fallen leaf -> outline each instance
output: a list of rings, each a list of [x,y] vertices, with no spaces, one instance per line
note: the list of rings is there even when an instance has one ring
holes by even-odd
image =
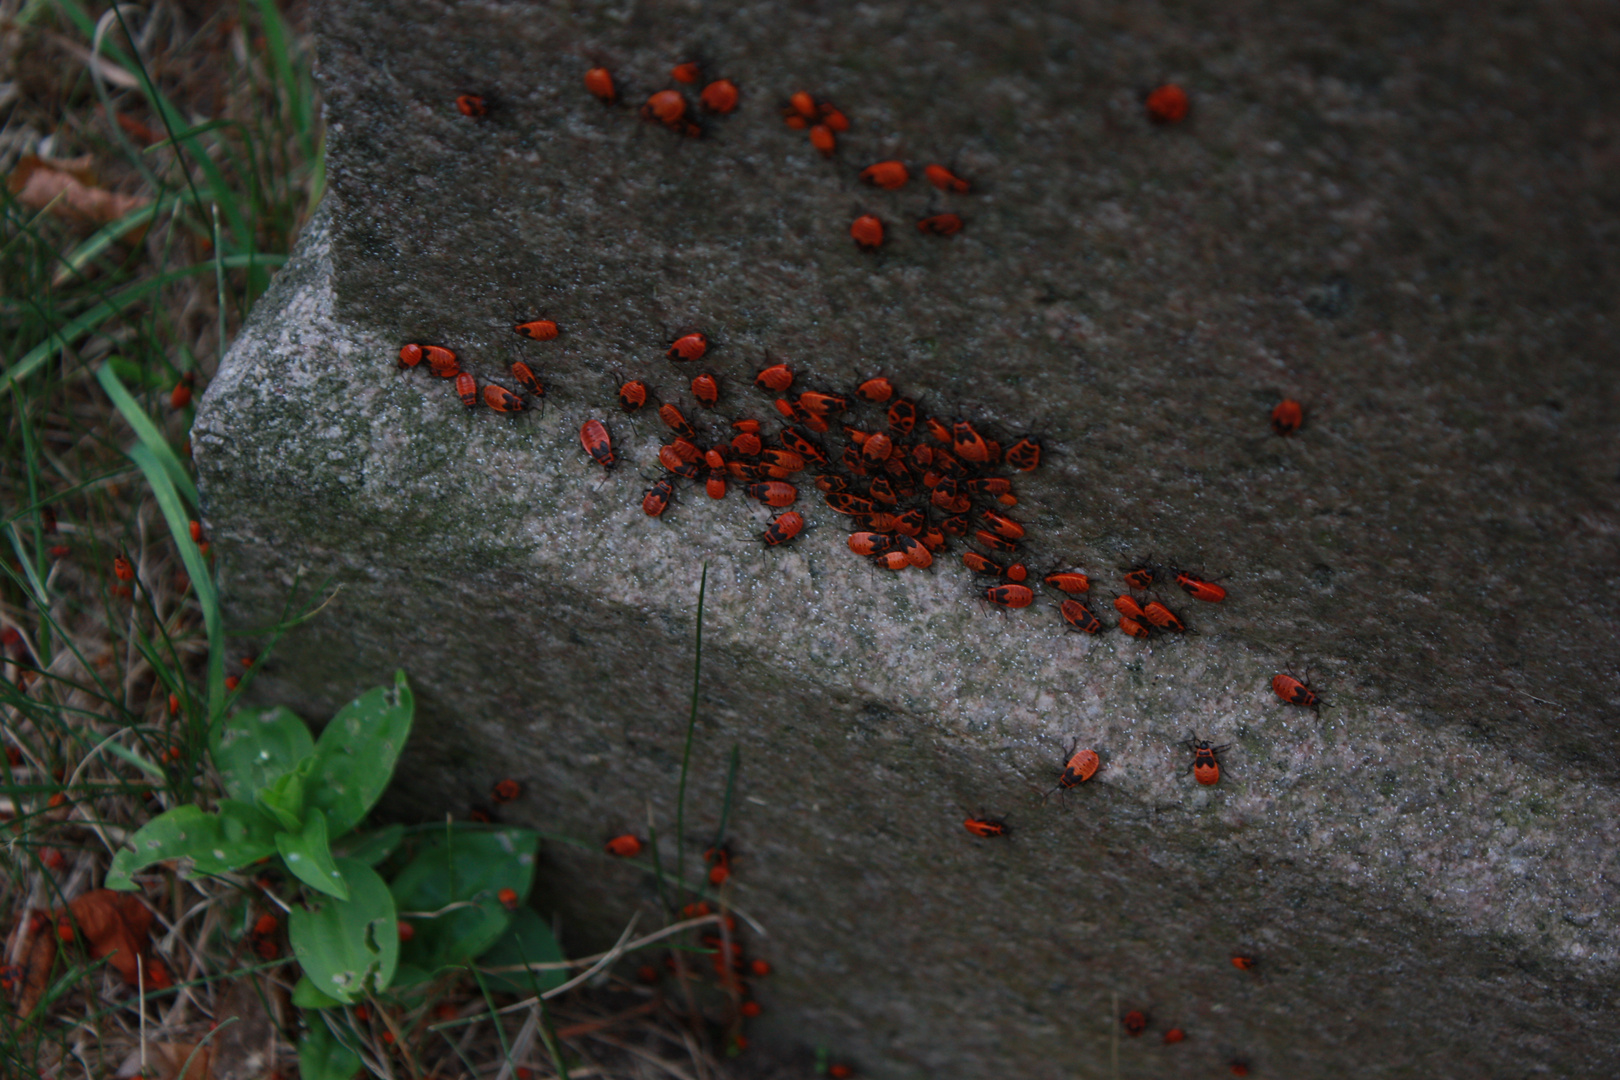
[[[39,931],[31,937],[25,961],[17,1007],[18,1014],[24,1018],[28,1017],[41,1001],[46,990],[49,976],[56,956],[57,947],[55,939],[47,928]]]
[[[9,189],[23,205],[35,210],[44,210],[48,205],[57,216],[84,224],[102,225],[119,219],[150,201],[139,196],[117,194],[96,186],[88,157],[66,161],[54,161],[26,154],[13,170],[8,181]]]
[[[210,1049],[193,1043],[155,1043],[148,1046],[148,1071],[155,1074],[147,1080],[210,1080]]]
[[[213,1080],[258,1080],[267,1075],[276,1033],[273,1019],[267,1009],[266,995],[275,993],[272,985],[257,977],[246,977],[230,981],[216,1001],[214,1013],[217,1026],[211,1045]]]
[[[173,983],[161,960],[144,956],[153,915],[140,898],[134,894],[99,888],[86,893],[70,902],[71,920],[58,909],[56,915],[59,934],[64,941],[74,939],[75,929],[83,934],[93,959],[105,957],[130,985],[137,985],[139,977],[138,957],[144,967],[147,987],[161,989]]]

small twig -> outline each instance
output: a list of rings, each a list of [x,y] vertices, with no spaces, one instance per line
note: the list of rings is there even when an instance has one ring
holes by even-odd
[[[620,946],[616,946],[607,952],[563,961],[481,967],[480,971],[492,974],[502,974],[521,971],[564,970],[588,964],[595,964],[602,959],[611,958],[642,948],[658,940],[697,926],[720,922],[721,915],[712,913],[668,926],[658,931]],[[546,993],[547,998],[554,996],[557,990]]]

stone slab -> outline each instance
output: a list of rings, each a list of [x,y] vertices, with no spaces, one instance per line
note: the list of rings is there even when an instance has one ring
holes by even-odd
[[[824,1042],[880,1077],[1109,1076],[1114,1002],[1151,1011],[1157,1030],[1119,1048],[1119,1076],[1204,1076],[1243,1056],[1260,1076],[1608,1075],[1620,1057],[1609,1016],[1616,990],[1616,480],[1617,17],[1604,5],[974,5],[431,4],[380,0],[318,11],[330,138],[328,201],[208,390],[193,437],[237,624],[270,622],[294,579],[342,585],[333,603],[286,641],[258,687],[316,717],[403,663],[423,709],[394,813],[459,812],[505,775],[527,784],[512,819],[591,837],[673,816],[700,567],[710,572],[691,837],[713,828],[728,751],[741,750],[737,901],[770,930],[762,1044],[779,1055]],[[823,385],[880,369],[937,411],[1044,436],[1053,452],[1019,490],[1037,559],[1077,563],[1116,587],[1118,565],[1150,555],[1225,574],[1231,600],[1188,613],[1198,635],[1149,643],[1068,635],[1045,607],[999,618],[973,602],[966,570],[887,576],[849,556],[832,513],[790,551],[747,544],[767,515],[690,491],[658,522],[638,508],[661,434],[655,419],[622,420],[612,396],[620,377],[639,375],[685,405],[667,341],[691,327],[709,331],[730,414],[770,409],[746,383],[769,352]],[[510,362],[510,304],[562,323],[562,338],[526,351],[550,387],[543,416],[468,415],[445,387],[393,366],[401,341],[443,341],[483,380]],[[647,882],[558,848],[548,891],[581,945],[614,933]],[[744,88],[738,112],[686,140],[637,119],[633,107],[692,55]],[[856,169],[891,156],[949,162],[977,185],[967,197],[862,187]],[[802,87],[839,103],[854,124],[828,162],[777,119],[781,98]],[[1038,803],[1073,735],[1104,752],[1104,771],[1061,805]],[[1178,743],[1192,730],[1232,745],[1220,788],[1195,786]],[[1147,124],[1139,95],[1166,78],[1190,88],[1193,114],[1176,128]],[[1320,716],[1276,705],[1269,675],[1310,666],[1327,705]],[[605,480],[576,442],[584,418],[608,419],[626,465]],[[884,216],[894,239],[874,256],[854,249],[847,224],[862,211]],[[596,62],[614,69],[627,101],[611,109],[585,95],[579,76]],[[1264,416],[1281,393],[1311,408],[1299,437],[1274,438]],[[913,234],[912,219],[950,207],[969,223],[948,242]],[[979,810],[1009,817],[1009,842],[968,838],[959,821]],[[473,123],[449,104],[468,90],[490,97],[491,115]],[[1236,950],[1262,956],[1261,979],[1230,967]]]

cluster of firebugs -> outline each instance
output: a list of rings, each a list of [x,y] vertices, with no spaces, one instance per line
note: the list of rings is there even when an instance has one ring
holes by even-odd
[[[973,544],[960,557],[971,572],[990,581],[977,595],[995,609],[1022,609],[1034,604],[1036,581],[1062,595],[1056,608],[1070,630],[1096,635],[1107,628],[1079,597],[1090,593],[1091,578],[1080,570],[1059,568],[1033,576],[1025,561],[1026,526],[1006,513],[1018,504],[1011,473],[1030,473],[1040,465],[1044,446],[1028,433],[1005,445],[968,419],[932,417],[881,374],[863,380],[849,393],[803,388],[791,364],[776,361],[754,374],[753,387],[771,397],[776,432],[754,417],[732,419],[724,436],[705,435],[677,404],[659,400],[646,381],[631,378],[618,387],[618,406],[629,415],[651,408],[671,434],[657,456],[666,473],[642,495],[646,515],[660,517],[675,503],[678,479],[700,484],[709,499],[723,500],[733,488],[779,513],[758,537],[769,548],[792,543],[806,528],[794,478],[806,472],[824,505],[853,525],[847,548],[881,570],[928,569],[954,538]],[[1137,638],[1186,633],[1184,619],[1151,590],[1162,576],[1198,602],[1221,603],[1228,593],[1221,585],[1183,569],[1145,564],[1121,569],[1125,588],[1112,601],[1120,631]],[[522,359],[509,365],[513,389],[478,381],[444,345],[408,343],[399,350],[399,364],[451,380],[464,406],[521,413],[546,393],[535,371]],[[787,127],[806,131],[812,147],[831,158],[850,121],[840,108],[800,90],[780,110]],[[639,109],[641,117],[689,138],[703,135],[703,126],[681,89],[655,91]],[[713,939],[716,972],[736,990],[741,972],[769,973],[766,960],[746,961],[730,934]],[[593,417],[580,427],[581,447],[594,463],[611,470],[619,462],[607,422]],[[1145,96],[1149,118],[1170,125],[1186,118],[1190,103],[1182,88],[1168,83]],[[1051,795],[1077,787],[1095,776],[1102,759],[1075,741]],[[1193,735],[1184,743],[1193,757],[1188,769],[1200,785],[1219,784],[1221,747]],[[741,93],[732,79],[718,78],[704,84],[697,103],[711,117],[735,110]],[[896,191],[912,178],[906,163],[890,159],[861,168],[858,179],[883,190]],[[711,341],[694,329],[672,340],[665,355],[676,364],[696,364],[710,354]],[[1277,673],[1271,689],[1286,704],[1316,709],[1321,702],[1307,682]],[[723,395],[720,377],[705,369],[689,379],[690,396],[705,410],[716,410]],[[1277,435],[1294,435],[1306,419],[1302,404],[1287,398],[1273,408],[1269,422]],[[862,214],[852,224],[850,234],[860,248],[873,251],[885,242],[884,224],[875,214]],[[516,319],[511,329],[522,338],[540,343],[558,338],[561,329],[551,318]],[[941,192],[966,195],[972,184],[939,163],[924,167],[924,178]],[[584,75],[585,90],[609,105],[620,96],[611,72],[598,66]],[[916,222],[921,233],[949,238],[965,226],[957,213],[940,213]],[[963,821],[966,831],[979,838],[1006,837],[1012,829],[1004,820],[976,815]],[[721,846],[705,853],[712,884],[729,878],[731,853]],[[627,858],[641,853],[642,841],[628,833],[606,842],[607,853]],[[487,98],[467,93],[454,102],[465,117],[485,117],[491,108]],[[688,62],[671,70],[674,83],[692,86],[704,81],[699,65]],[[1140,1035],[1149,1024],[1144,1013],[1132,1009],[1120,1019],[1128,1034]],[[515,780],[497,785],[496,802],[514,798]],[[1232,956],[1239,970],[1254,970],[1254,957]],[[709,913],[706,902],[684,908],[687,918]],[[851,1077],[850,1066],[834,1064],[828,1075]],[[742,1016],[758,1015],[757,1002],[743,1001]],[[1166,1044],[1183,1040],[1181,1028],[1164,1033]],[[1232,1074],[1247,1076],[1247,1064],[1234,1060]]]

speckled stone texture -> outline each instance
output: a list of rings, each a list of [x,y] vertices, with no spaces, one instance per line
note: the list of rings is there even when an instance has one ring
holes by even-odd
[[[391,807],[402,816],[462,812],[505,775],[527,785],[508,818],[593,839],[673,816],[700,566],[711,568],[688,860],[715,824],[728,751],[740,746],[736,901],[769,929],[755,1052],[797,1076],[817,1043],[883,1078],[1108,1077],[1118,1008],[1147,1010],[1153,1026],[1118,1047],[1119,1077],[1211,1077],[1242,1057],[1257,1078],[1619,1076],[1616,757],[1620,494],[1615,306],[1620,292],[1620,14],[1612,3],[1358,4],[466,4],[326,3],[318,18],[331,138],[328,203],[205,396],[193,443],[238,626],[271,622],[295,576],[338,595],[285,642],[257,686],[315,717],[404,664],[422,711]],[[662,429],[654,417],[625,420],[612,393],[626,375],[691,406],[666,343],[693,327],[712,335],[724,417],[772,414],[748,380],[770,352],[822,387],[880,370],[937,411],[1047,438],[1048,464],[1018,486],[1034,564],[1087,568],[1106,611],[1124,562],[1153,556],[1228,577],[1225,605],[1178,604],[1198,633],[1150,643],[1065,633],[1049,602],[1006,617],[983,611],[954,555],[930,573],[884,574],[848,554],[841,520],[805,499],[814,528],[792,550],[761,550],[762,508],[685,489],[662,521],[639,509]],[[444,342],[483,380],[505,375],[512,308],[560,322],[561,338],[526,350],[549,389],[544,415],[467,414],[445,384],[393,364],[402,341]],[[651,888],[630,871],[557,847],[544,890],[581,948],[611,934]],[[742,106],[689,140],[637,119],[635,108],[690,57],[742,86]],[[949,163],[976,185],[967,196],[861,186],[858,168],[893,156]],[[798,88],[837,102],[854,124],[826,161],[777,112]],[[1039,803],[1072,736],[1101,751],[1104,769],[1063,802]],[[1230,746],[1219,788],[1195,786],[1180,741],[1193,731]],[[1191,91],[1191,117],[1173,128],[1146,122],[1142,93],[1169,78]],[[626,461],[606,480],[576,441],[587,417],[605,418]],[[1322,714],[1280,706],[1269,676],[1312,669]],[[847,227],[863,211],[883,217],[892,240],[876,255],[856,251]],[[1265,417],[1282,393],[1310,409],[1296,438],[1272,436]],[[610,107],[585,94],[580,76],[597,62],[613,68],[625,99]],[[979,810],[1008,817],[1009,841],[970,838],[960,820]],[[948,208],[968,221],[952,240],[919,235],[913,221]],[[490,115],[474,122],[451,106],[464,91],[488,95]]]

